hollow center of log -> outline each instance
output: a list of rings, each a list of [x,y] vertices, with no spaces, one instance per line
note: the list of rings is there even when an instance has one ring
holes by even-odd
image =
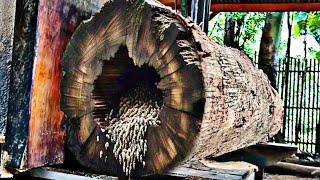
[[[105,135],[107,140],[105,143],[105,150],[100,150],[100,158],[108,158],[103,156],[103,151],[108,151],[110,142],[113,148],[112,150],[113,154],[123,168],[123,172],[129,177],[131,173],[139,163],[143,166],[145,165],[145,159],[147,148],[146,132],[148,127],[155,127],[161,124],[159,116],[163,101],[163,93],[156,87],[160,79],[155,69],[146,66],[138,67],[134,65],[133,60],[129,58],[127,49],[121,46],[114,58],[111,59],[104,64],[101,75],[97,78],[94,84],[93,97],[95,101],[95,105],[93,114],[96,121]],[[100,137],[97,137],[97,141],[99,142]]]
[[[160,81],[160,77],[154,68],[144,65],[140,67],[134,65],[133,60],[129,57],[127,47],[121,46],[115,56],[108,61],[105,62],[103,67],[102,72],[94,82],[94,89],[92,94],[95,101],[94,112],[94,119],[102,126],[107,126],[112,124],[112,120],[124,112],[119,112],[123,106],[124,101],[127,101],[128,97],[137,95],[135,101],[137,104],[139,103],[152,101],[157,103],[160,107],[162,106],[163,94],[157,87],[158,82]]]

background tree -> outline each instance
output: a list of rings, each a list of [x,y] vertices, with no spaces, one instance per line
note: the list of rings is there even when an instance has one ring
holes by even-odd
[[[215,17],[211,23],[211,27],[212,27],[209,31],[209,36],[211,37],[219,43],[222,44],[239,49],[246,53],[252,60],[256,59],[255,54],[259,49],[257,45],[259,44],[265,19],[266,13],[256,12],[249,12],[251,13],[243,12],[230,12],[228,13],[221,13]]]
[[[276,55],[277,49],[279,46],[281,29],[281,25],[283,14],[282,12],[271,12],[273,13],[268,12],[266,17],[265,26],[264,26],[260,44],[259,59],[258,64],[259,68],[263,70],[266,75],[267,75],[273,87],[276,88],[276,73],[274,65],[275,65]]]
[[[293,19],[295,20],[293,26],[293,35],[296,39],[297,38],[301,36],[304,36],[304,40],[308,34],[314,37],[316,41],[320,44],[320,11],[315,11],[317,12],[294,12],[293,15]],[[312,54],[310,55],[320,60],[320,51],[312,48],[307,48],[306,40],[304,44],[305,57],[306,59],[307,54]]]

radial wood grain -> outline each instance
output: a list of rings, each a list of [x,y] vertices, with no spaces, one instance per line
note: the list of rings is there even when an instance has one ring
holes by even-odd
[[[122,87],[118,80],[128,76],[128,72],[134,76],[138,71],[148,67],[156,71],[160,79],[156,87],[163,92],[163,102],[159,116],[161,122],[160,126],[148,128],[146,137],[148,149],[145,159],[146,165],[144,169],[141,163],[136,166],[133,175],[149,172],[158,173],[174,164],[223,154],[264,140],[278,131],[282,120],[282,102],[270,85],[265,75],[254,67],[248,58],[238,51],[219,45],[208,38],[194,23],[176,14],[171,10],[153,0],[135,2],[120,0],[106,3],[100,12],[95,15],[88,21],[82,22],[71,39],[64,54],[63,62],[62,95],[62,108],[68,118],[68,146],[80,163],[84,166],[100,172],[107,172],[124,176],[121,166],[110,149],[103,148],[106,142],[113,148],[114,144],[107,138],[103,129],[104,125],[99,121],[114,105],[120,92],[128,88]],[[146,73],[144,79],[152,78]]]

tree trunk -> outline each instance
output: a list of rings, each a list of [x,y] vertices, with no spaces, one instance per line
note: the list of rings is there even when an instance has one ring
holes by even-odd
[[[233,20],[231,13],[228,13],[228,14],[225,20],[225,29],[224,40],[224,44],[229,47],[232,47],[237,48],[238,46],[238,42],[236,42],[236,34],[235,30],[236,24],[235,20]]]
[[[80,24],[70,41],[64,54],[62,67],[64,75],[61,82],[62,108],[68,118],[68,147],[82,165],[96,171],[113,173],[121,177],[132,176],[143,173],[157,173],[177,163],[187,163],[191,161],[219,155],[260,142],[273,135],[279,130],[282,120],[282,102],[262,72],[254,68],[249,59],[237,50],[218,45],[206,36],[196,25],[155,1],[147,0],[143,3],[119,0],[109,2],[91,19]]]
[[[281,25],[283,14],[283,12],[273,12],[271,13],[267,13],[267,16],[265,26],[263,30],[260,46],[259,54],[259,58],[258,65],[268,77],[271,83],[272,87],[276,88],[276,77],[275,64],[277,49],[279,46],[280,41]]]

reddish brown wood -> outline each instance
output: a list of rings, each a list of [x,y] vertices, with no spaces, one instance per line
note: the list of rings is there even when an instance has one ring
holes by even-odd
[[[262,3],[252,4],[254,3],[248,4],[235,3],[231,4],[212,4],[211,7],[211,11],[216,12],[232,11],[235,12],[265,12],[284,11],[319,11],[320,9],[320,3]]]
[[[160,0],[161,3],[168,6],[174,7],[175,5],[175,0]],[[177,0],[177,5],[180,5],[180,0]]]
[[[319,11],[320,9],[320,3],[220,3],[218,4],[212,4],[211,6],[211,10],[213,13],[226,12],[224,11],[230,12],[228,11],[237,12],[264,12],[285,11]],[[174,0],[158,0],[162,3],[168,6],[174,7]],[[180,1],[178,1],[177,5],[180,5]]]
[[[66,30],[61,26],[65,25],[69,25],[72,30],[76,27],[76,22],[72,23],[64,22],[58,11],[63,8],[61,1],[49,1],[43,0],[39,2],[38,23],[38,35],[37,37],[38,41],[36,51],[36,55],[34,63],[34,73],[31,100],[31,107],[29,128],[28,154],[27,159],[28,167],[34,167],[43,165],[47,163],[62,163],[63,156],[64,133],[61,125],[63,114],[60,110],[60,105],[59,101],[60,97],[59,82],[61,76],[60,61],[64,49],[69,37],[62,33]],[[56,154],[53,157],[52,154]]]
[[[75,0],[40,0],[38,10],[37,44],[35,49],[34,70],[30,108],[30,114],[29,131],[27,149],[27,167],[29,168],[41,166],[47,164],[55,164],[63,162],[64,154],[65,133],[63,127],[63,113],[60,109],[60,79],[62,74],[61,67],[61,59],[66,46],[72,34],[79,23],[81,21],[90,15],[92,11],[96,11],[95,4],[88,0],[85,5],[81,4]],[[102,6],[102,3],[98,5]]]

